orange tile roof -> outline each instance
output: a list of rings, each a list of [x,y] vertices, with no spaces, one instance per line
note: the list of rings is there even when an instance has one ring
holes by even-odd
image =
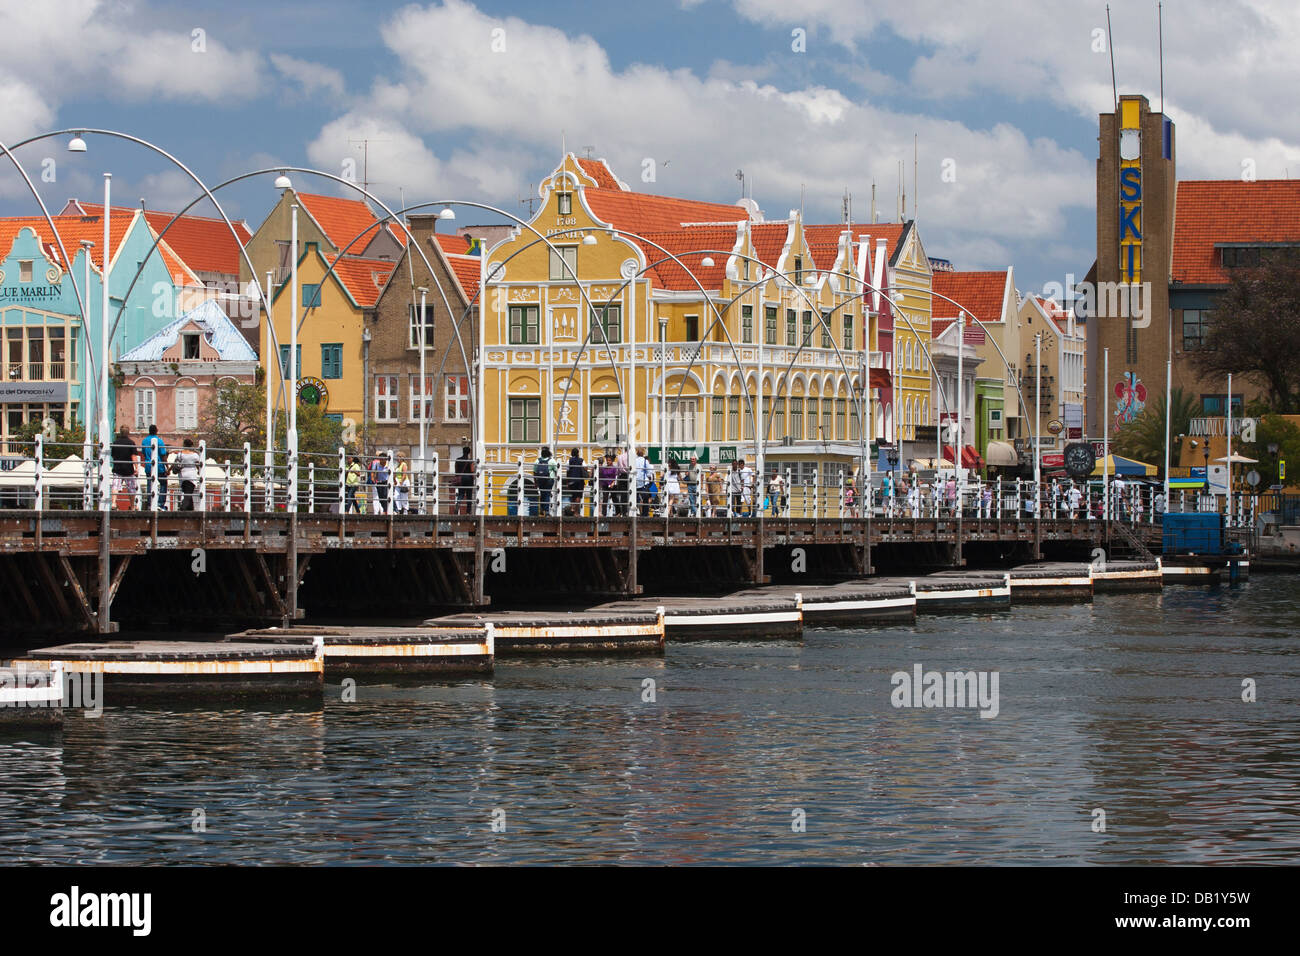
[[[322,230],[329,241],[338,251],[348,247],[352,250],[363,249],[373,235],[352,241],[359,235],[378,227],[376,217],[367,205],[359,200],[304,193],[296,193],[298,201]]]
[[[434,236],[444,253],[465,255],[470,246],[469,238],[460,235],[435,233]]]
[[[940,319],[955,319],[959,307],[941,296],[954,300],[970,314],[980,321],[986,323],[1001,322],[1003,302],[1007,279],[1006,271],[957,271],[953,272],[936,272],[933,277],[932,289],[934,293],[931,312],[936,328]]]
[[[577,161],[582,170],[589,176],[596,181],[598,188],[609,189],[622,191],[617,179],[604,160],[583,158],[579,158]]]
[[[803,230],[804,240],[812,257],[814,267],[821,271],[829,271],[834,267],[838,252],[840,236],[847,227],[840,225],[805,224]]]
[[[102,248],[103,222],[101,213],[84,216],[53,216],[54,223],[69,255],[75,259],[81,240],[88,240],[94,243],[91,253],[92,266],[102,272],[103,264]],[[13,217],[0,220],[0,247],[7,256],[19,231],[25,227],[31,227],[51,258],[61,264],[61,255],[44,217]],[[113,254],[115,257],[130,229],[136,210],[115,208],[111,214],[110,239],[114,246]],[[170,276],[188,282],[193,280],[186,266],[168,247],[165,242],[157,247]]]
[[[641,237],[657,244],[684,261],[706,290],[717,290],[722,287],[729,251],[736,246],[736,228],[727,226],[695,226],[669,231],[644,233]],[[681,266],[670,260],[653,266],[647,270],[647,275],[655,287],[681,291],[699,291],[699,286]],[[637,240],[649,265],[666,258],[665,252],[648,243]],[[705,257],[712,258],[714,265],[706,267],[702,264]]]
[[[185,215],[168,228],[174,213],[146,209],[144,216],[155,238],[167,230],[162,241],[193,271],[239,275],[241,260],[238,243],[223,220],[215,217]],[[247,244],[253,234],[243,220],[231,220],[240,242]],[[102,205],[76,201],[88,215],[102,215]]]
[[[685,222],[711,222],[744,220],[748,218],[748,212],[740,206],[636,193],[621,190],[592,188],[583,189],[588,206],[597,217],[619,229],[641,234],[679,229]]]
[[[777,222],[753,223],[750,228],[751,240],[755,257],[771,268],[775,269],[789,231],[789,224],[786,220]]]
[[[1177,183],[1171,278],[1182,283],[1227,285],[1230,273],[1223,269],[1215,243],[1245,243],[1300,242],[1300,180],[1263,180],[1247,182],[1237,180],[1207,181],[1188,180]]]
[[[886,248],[890,262],[896,257],[901,250],[901,242],[907,227],[907,223],[855,223],[849,225],[855,242],[860,241],[860,237],[865,234],[870,236],[873,256],[876,241],[882,238],[886,240]]]
[[[372,308],[377,304],[380,290],[395,268],[394,261],[348,256],[325,256],[326,262],[334,267],[334,273],[340,280],[356,303],[363,308]]]
[[[479,290],[481,256],[447,255],[448,262],[466,295],[467,300],[473,300]]]

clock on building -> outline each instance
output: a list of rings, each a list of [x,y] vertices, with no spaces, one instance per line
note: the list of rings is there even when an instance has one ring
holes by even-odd
[[[1064,450],[1064,464],[1066,472],[1073,478],[1080,479],[1088,477],[1096,467],[1096,457],[1091,444],[1084,442],[1068,444]]]

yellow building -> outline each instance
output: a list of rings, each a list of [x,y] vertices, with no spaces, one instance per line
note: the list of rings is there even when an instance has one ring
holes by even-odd
[[[905,289],[904,307],[923,336],[929,332],[928,265],[912,225],[804,225],[795,210],[785,220],[765,221],[752,201],[729,205],[633,193],[600,161],[568,156],[540,187],[542,206],[529,225],[489,250],[482,355],[483,456],[488,470],[505,476],[548,444],[557,455],[577,446],[585,456],[632,441],[646,446],[652,462],[668,457],[726,464],[738,456],[754,463],[764,435],[767,472],[789,470],[796,484],[838,485],[839,474],[857,469],[870,438],[870,398],[890,380],[881,355],[868,365],[875,336],[865,282],[877,266],[872,257],[876,236],[894,247],[888,281]],[[860,415],[863,378],[868,378],[866,415]],[[928,379],[918,373],[917,394],[928,396]],[[558,252],[537,239],[540,233],[557,246]]]
[[[331,273],[330,267],[337,257],[323,253],[315,242],[305,244],[298,261],[299,317],[297,376],[299,400],[313,404],[324,403],[327,415],[360,432],[366,418],[365,389],[368,342],[364,331],[366,317],[373,314],[382,288],[395,269],[392,261],[348,256],[341,259]],[[271,300],[278,351],[269,344],[265,322],[261,324],[260,351],[277,406],[281,397],[278,391],[283,373],[287,375],[292,307],[290,279],[286,277],[275,289]],[[279,370],[271,362],[279,360]]]

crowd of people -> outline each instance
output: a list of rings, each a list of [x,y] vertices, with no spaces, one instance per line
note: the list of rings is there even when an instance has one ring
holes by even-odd
[[[534,461],[505,483],[503,502],[490,483],[482,489],[490,514],[504,503],[507,514],[539,516],[742,517],[790,515],[792,490],[798,493],[796,513],[858,517],[867,510],[881,518],[915,518],[957,515],[979,518],[1043,512],[1045,518],[1101,518],[1107,508],[1097,484],[1058,477],[1044,481],[1035,496],[1033,482],[1022,480],[985,481],[973,475],[960,490],[954,473],[883,472],[862,492],[853,474],[815,489],[805,484],[792,489],[790,478],[777,467],[762,477],[744,458],[702,465],[695,454],[684,460],[669,456],[666,464],[651,463],[645,446],[598,452],[588,460],[576,446],[564,458],[543,445]],[[427,496],[438,496],[439,513],[474,514],[479,470],[467,441],[445,476],[419,489],[410,460],[390,450],[347,457],[343,477],[343,512],[355,514],[410,514],[428,510]],[[192,439],[185,438],[180,449],[170,451],[154,425],[137,447],[128,429],[122,427],[110,447],[115,508],[199,509],[204,465]],[[1147,520],[1164,512],[1167,505],[1159,488],[1115,477],[1109,482],[1110,514],[1122,520]],[[310,492],[326,510],[337,510],[336,473]]]

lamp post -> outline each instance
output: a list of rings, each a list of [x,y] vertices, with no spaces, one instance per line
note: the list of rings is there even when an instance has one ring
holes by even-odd
[[[667,456],[666,447],[667,435],[666,426],[667,422],[666,411],[667,394],[666,375],[666,364],[667,342],[666,337],[668,321],[668,315],[659,315],[661,368],[659,404],[660,408],[660,420],[659,424],[661,453],[660,467],[667,470]]]
[[[419,426],[419,447],[421,480],[423,484],[427,479],[425,462],[427,442],[427,420],[428,402],[426,372],[426,300],[428,289],[422,286],[418,288],[420,295],[420,312],[419,317],[420,337],[419,374],[421,398]]]
[[[100,494],[101,526],[99,548],[99,572],[98,629],[100,633],[109,633],[113,629],[110,620],[110,562],[111,558],[110,535],[111,496],[109,428],[108,422],[109,386],[108,362],[109,300],[109,281],[111,268],[110,223],[111,172],[104,174],[104,210],[101,282],[100,389],[98,400],[98,424],[100,436]]]

